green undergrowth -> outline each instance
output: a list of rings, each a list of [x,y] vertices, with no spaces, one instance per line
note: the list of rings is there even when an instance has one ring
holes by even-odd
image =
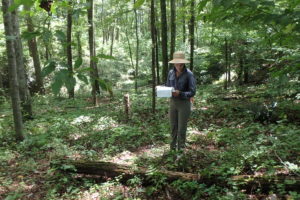
[[[25,123],[26,140],[17,143],[14,138],[12,116],[8,100],[1,103],[0,121],[0,181],[3,185],[0,190],[0,198],[7,199],[88,199],[96,196],[100,199],[243,199],[251,198],[248,194],[241,190],[229,181],[232,176],[239,175],[250,175],[263,174],[273,176],[280,174],[300,176],[300,160],[299,123],[297,114],[300,109],[296,99],[286,99],[281,96],[270,96],[263,92],[265,88],[237,88],[225,91],[218,86],[204,86],[199,88],[195,101],[189,124],[187,139],[187,146],[184,152],[173,152],[168,150],[169,139],[168,104],[168,99],[158,99],[156,103],[156,113],[151,112],[151,91],[147,88],[137,94],[130,93],[130,120],[126,122],[122,94],[115,94],[114,98],[101,97],[99,107],[93,107],[89,96],[80,96],[73,100],[49,95],[34,97],[34,119]],[[110,179],[98,179],[94,177],[84,177],[74,174],[67,174],[50,167],[50,163],[59,159],[104,160],[125,163],[148,168],[153,181],[152,185],[145,186],[142,179],[137,176],[124,184],[119,182],[120,178]],[[162,175],[156,172],[161,169],[166,170],[198,174],[204,177],[219,177],[220,183],[201,183],[178,180],[168,184]],[[291,199],[298,199],[300,194],[295,191],[286,190],[283,182],[277,188],[263,193],[259,188],[253,189],[252,194],[259,198],[266,198],[274,193],[279,197],[287,197]],[[126,160],[120,160],[121,155],[127,155]],[[66,164],[62,169],[73,168]],[[277,107],[271,107],[275,103]]]

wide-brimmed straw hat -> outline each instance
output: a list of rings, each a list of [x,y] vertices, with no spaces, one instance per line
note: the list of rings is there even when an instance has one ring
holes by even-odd
[[[185,55],[184,52],[180,51],[178,51],[174,53],[173,56],[173,60],[172,60],[168,62],[173,64],[177,63],[189,63],[191,62],[185,59]]]

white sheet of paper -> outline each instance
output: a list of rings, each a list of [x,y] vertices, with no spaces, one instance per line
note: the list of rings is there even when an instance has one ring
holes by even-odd
[[[173,87],[160,86],[156,86],[156,91],[157,97],[166,97],[164,98],[172,97],[172,95]]]

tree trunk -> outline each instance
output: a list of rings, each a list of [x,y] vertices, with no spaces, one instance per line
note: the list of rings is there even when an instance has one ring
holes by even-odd
[[[136,55],[135,72],[135,91],[137,94],[137,86],[138,88],[137,82],[138,78],[139,62],[139,42],[138,25],[138,18],[137,11],[138,10],[134,9],[135,19],[135,26],[136,42]],[[136,0],[134,0],[134,5],[136,2]]]
[[[152,65],[151,69],[152,73],[152,112],[155,113],[156,105],[156,96],[155,92],[156,80],[156,71],[155,73],[156,67],[156,48],[157,44],[155,27],[155,1],[153,0],[151,0],[151,12],[150,16],[151,22],[151,30],[152,48]]]
[[[16,60],[17,68],[17,72],[19,84],[19,91],[21,102],[22,112],[23,116],[23,120],[31,119],[33,118],[32,109],[31,98],[30,93],[28,88],[27,79],[24,63],[23,48],[21,39],[20,34],[19,21],[18,17],[17,10],[15,10],[11,13],[11,17],[13,28],[14,34],[16,37],[15,44],[14,42],[15,48]]]
[[[243,83],[243,77],[242,79],[243,72],[244,68],[243,70],[244,67],[242,55],[241,53],[239,56],[239,64],[238,77],[238,81],[239,85],[242,85]]]
[[[12,39],[7,36],[14,36],[13,24],[12,15],[8,10],[8,9],[11,5],[11,4],[10,0],[2,0],[2,5],[3,17],[6,39],[6,49],[9,67],[11,95],[14,121],[14,125],[15,129],[16,137],[17,140],[24,140],[23,123],[21,109],[19,91],[19,85],[17,72],[17,68],[15,46],[16,38]]]
[[[79,30],[76,34],[77,44],[77,54],[78,58],[82,58],[82,52],[81,37],[81,33]]]
[[[47,62],[49,59],[51,59],[51,55],[50,48],[51,43],[48,42],[50,41],[42,40],[44,41],[45,49],[45,57]],[[51,21],[49,20],[47,24],[47,28],[49,32],[50,30]]]
[[[128,122],[130,118],[130,98],[129,94],[125,94],[123,97],[124,108],[125,116],[125,123],[129,123]]]
[[[90,67],[91,69],[90,76],[92,88],[92,93],[93,103],[96,107],[97,105],[96,86],[98,80],[97,79],[95,73],[96,75],[95,64],[95,60],[94,41],[94,34],[93,15],[93,9],[94,5],[93,4],[93,0],[89,0],[86,2],[90,5],[89,6],[87,10],[88,14],[88,21],[89,27],[88,31],[89,37],[89,42],[90,60]]]
[[[167,36],[168,38],[167,32],[168,34],[167,27],[167,23],[166,6],[166,0],[160,0],[161,14],[161,33],[162,51],[162,55],[163,63],[162,76],[163,82],[166,82],[167,78],[168,70],[168,53]]]
[[[190,70],[193,71],[194,65],[194,39],[195,23],[195,0],[192,0],[191,3],[190,8],[191,16],[189,24],[189,31],[190,47]]]
[[[1,91],[3,88],[3,83],[2,72],[0,72],[0,96],[2,94]],[[1,71],[2,71],[2,70],[1,69]]]
[[[28,39],[28,44],[30,55],[32,58],[35,71],[35,85],[39,94],[45,94],[45,88],[44,90],[43,80],[41,72],[41,67],[38,49],[37,46],[36,38],[35,37],[29,40]],[[26,18],[27,24],[27,28],[28,32],[34,32],[34,26],[30,14],[28,14]],[[26,8],[27,11],[30,11],[30,8]]]
[[[225,39],[225,46],[224,44],[225,50],[225,76],[224,89],[227,90],[228,88],[228,42],[226,37]]]
[[[128,34],[127,28],[125,28],[125,33],[128,45],[130,59],[131,63],[132,69],[134,69],[134,66],[132,52],[130,42]]]
[[[72,23],[72,3],[73,2],[69,1],[69,5],[67,17],[67,48],[66,46],[67,56],[68,68],[70,79],[73,77],[73,73],[72,58]],[[68,88],[69,99],[70,98],[74,98],[74,86],[70,87],[72,88]]]
[[[186,32],[185,17],[185,13],[182,19],[183,26],[182,27],[183,40],[183,44],[185,44],[186,38]],[[182,7],[185,11],[185,7],[186,5],[185,0],[182,0]]]
[[[94,66],[95,72],[95,76],[96,80],[99,80],[99,71],[97,65],[98,64],[95,60]],[[100,96],[100,86],[98,81],[95,82],[96,95]],[[94,55],[96,56],[97,55],[96,52],[96,45],[95,34],[93,34],[94,39],[93,40],[94,43],[93,46]],[[99,102],[96,102],[96,106],[97,104],[98,106]],[[100,99],[98,98],[96,98],[97,101]]]
[[[111,38],[110,52],[110,56],[114,55],[113,54],[113,50],[114,40],[115,37],[114,36],[114,30],[115,32],[114,26],[111,26],[110,31],[110,38],[111,36],[110,40]]]
[[[170,53],[170,58],[174,57],[173,56],[174,51],[175,53],[176,39],[176,0],[171,0],[170,2],[171,6],[170,4],[171,10],[171,17],[170,21],[171,27],[171,36]]]
[[[228,78],[227,83],[228,81],[228,87],[231,87],[231,55],[232,49],[230,45],[230,44],[229,42],[228,49],[229,50],[228,57],[228,67],[227,65],[228,71]]]
[[[156,73],[157,85],[159,85],[161,81],[160,79],[160,75],[159,71],[160,73],[159,60],[159,46],[160,42],[159,37],[160,36],[159,32],[159,28],[157,24],[159,23],[157,23],[159,20],[158,15],[156,11],[156,9],[154,10],[155,18],[155,23],[156,21],[155,28],[155,38],[156,42],[155,53],[156,59],[155,57],[156,63]],[[158,1],[153,2],[155,3]]]

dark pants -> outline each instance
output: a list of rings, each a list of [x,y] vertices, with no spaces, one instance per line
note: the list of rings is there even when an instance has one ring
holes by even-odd
[[[188,100],[183,100],[179,99],[171,98],[170,103],[169,115],[171,128],[171,134],[172,140],[170,145],[170,149],[173,150],[179,150],[185,147],[186,137],[186,133],[188,120],[191,112],[191,102]]]

